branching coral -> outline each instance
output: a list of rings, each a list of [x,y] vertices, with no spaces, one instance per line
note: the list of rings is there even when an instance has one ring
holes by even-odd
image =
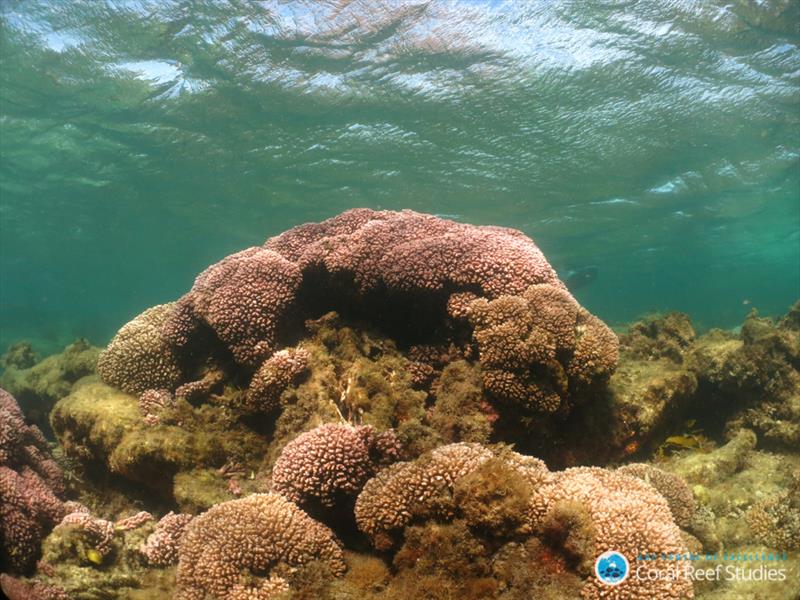
[[[379,433],[369,426],[353,426],[342,424],[325,424],[301,435],[284,448],[273,468],[272,478],[274,491],[299,504],[314,500],[318,501],[324,506],[333,506],[336,500],[342,496],[353,496],[359,492],[367,480],[381,467],[399,458],[400,447],[396,437],[391,430]]]
[[[208,598],[220,600],[266,600],[277,593],[288,589],[287,578],[290,570],[315,560],[324,562],[335,576],[342,574],[345,568],[342,550],[334,535],[328,528],[312,519],[295,505],[277,494],[256,494],[248,497],[219,504],[193,520],[187,527],[180,548],[176,600],[202,600]]]

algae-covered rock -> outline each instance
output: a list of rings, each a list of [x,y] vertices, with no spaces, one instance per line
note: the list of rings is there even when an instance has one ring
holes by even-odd
[[[329,313],[320,319],[307,322],[306,327],[311,335],[301,343],[307,356],[306,376],[300,383],[290,386],[280,397],[280,411],[275,421],[272,440],[262,469],[268,471],[285,445],[300,434],[322,424],[332,422],[347,422],[372,426],[379,431],[394,429],[407,452],[416,455],[436,444],[440,438],[426,422],[426,392],[414,388],[408,370],[409,362],[391,340],[373,332],[361,330],[343,324],[336,313]]]
[[[106,600],[110,598],[160,598],[169,597],[174,586],[174,569],[147,569],[139,549],[147,537],[154,530],[155,522],[147,513],[139,513],[134,524],[124,525],[125,520],[118,520],[116,524],[84,514],[85,524],[65,522],[55,528],[43,543],[43,555],[37,580],[46,584],[53,583],[64,589],[71,600]],[[99,542],[103,545],[98,548],[97,530],[104,530],[105,537]]]
[[[136,398],[106,385],[95,378],[87,378],[55,406],[51,416],[53,429],[67,454],[92,463],[169,498],[173,498],[173,478],[177,473],[205,466],[219,468],[230,460],[258,463],[267,446],[263,437],[244,426],[223,406],[204,405],[196,408],[183,401],[177,403],[164,420],[154,425],[148,425],[141,415]]]
[[[761,443],[773,447],[796,448],[800,440],[800,345],[800,327],[796,325],[798,309],[797,303],[782,320],[777,322],[772,319],[759,317],[753,310],[745,321],[738,336],[717,330],[712,331],[698,339],[689,359],[690,366],[697,375],[705,408],[732,418],[729,429],[745,427],[752,429],[758,434]]]
[[[621,351],[619,364],[605,390],[598,394],[592,403],[578,409],[563,429],[562,438],[556,448],[560,448],[560,455],[553,453],[553,440],[548,440],[549,449],[543,448],[539,455],[545,456],[549,464],[568,466],[578,464],[605,464],[611,461],[645,455],[657,447],[667,434],[684,420],[696,401],[697,381],[695,374],[686,367],[684,360],[694,338],[694,332],[686,316],[675,313],[658,319],[652,318],[632,325],[628,333],[621,335]]]
[[[229,481],[220,474],[219,469],[210,469],[194,469],[177,473],[174,478],[173,487],[173,494],[176,502],[181,511],[186,513],[197,514],[209,508],[214,505],[234,498]]]
[[[94,372],[100,349],[90,345],[85,339],[79,339],[66,347],[62,353],[47,357],[37,363],[29,344],[21,343],[11,347],[1,360],[5,369],[0,378],[0,386],[14,395],[24,408],[27,417],[44,431],[49,432],[48,414],[57,401],[68,394],[79,379]]]

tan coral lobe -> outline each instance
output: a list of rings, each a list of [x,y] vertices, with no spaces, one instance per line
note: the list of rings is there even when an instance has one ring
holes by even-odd
[[[186,528],[179,551],[176,600],[228,600],[232,598],[267,600],[277,593],[288,589],[287,575],[293,569],[315,560],[323,561],[334,575],[341,575],[346,569],[341,546],[333,533],[325,526],[314,520],[292,503],[277,494],[255,494],[247,497],[218,504],[193,520]]]

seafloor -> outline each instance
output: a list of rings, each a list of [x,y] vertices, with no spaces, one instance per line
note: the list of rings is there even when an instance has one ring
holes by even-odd
[[[685,598],[757,600],[797,598],[800,581],[800,302],[779,319],[763,318],[754,310],[737,331],[711,330],[698,336],[686,314],[653,314],[616,333],[577,304],[531,240],[510,230],[462,225],[418,213],[356,210],[321,224],[302,226],[210,266],[181,300],[148,309],[123,327],[105,350],[78,339],[57,355],[40,359],[25,341],[12,346],[2,358],[0,417],[0,548],[2,590],[10,599],[100,599],[261,600],[281,598],[392,599]],[[596,557],[609,549],[624,553],[632,566],[628,579],[613,587],[600,582],[594,571]]]

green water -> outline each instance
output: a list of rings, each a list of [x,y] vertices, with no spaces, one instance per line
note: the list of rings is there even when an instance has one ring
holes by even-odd
[[[800,295],[800,3],[786,1],[555,2],[337,2],[0,0],[0,347],[24,337],[49,350],[79,335],[101,344],[123,323],[149,305],[177,298],[207,264],[304,221],[324,219],[351,207],[413,208],[473,223],[515,226],[534,238],[559,272],[596,265],[599,276],[575,294],[590,310],[614,325],[655,310],[685,310],[702,326],[736,326],[754,305],[764,314],[779,314]]]

